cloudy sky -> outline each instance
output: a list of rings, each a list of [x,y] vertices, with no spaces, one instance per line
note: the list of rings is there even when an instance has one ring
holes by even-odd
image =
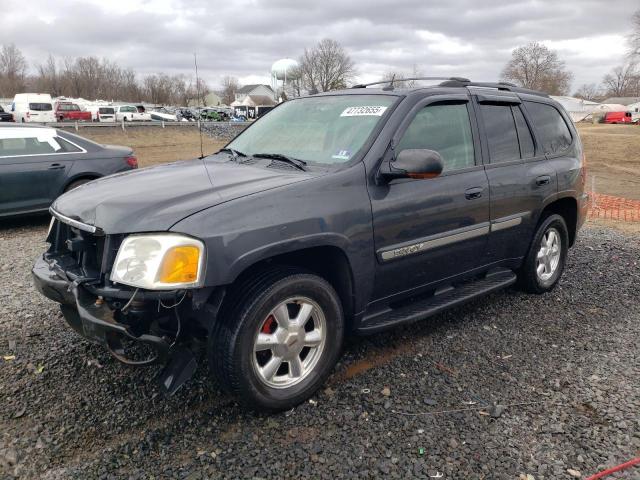
[[[303,49],[326,37],[339,40],[357,63],[359,81],[373,81],[390,69],[410,71],[414,63],[424,75],[457,75],[485,81],[496,80],[512,49],[533,40],[540,41],[557,51],[574,75],[574,88],[584,83],[599,82],[604,74],[623,61],[632,12],[640,6],[636,0],[339,0],[88,0],[0,0],[2,6],[0,44],[14,42],[27,57],[32,66],[42,62],[50,52],[59,58],[92,55],[107,58],[134,69],[142,75],[157,72],[193,74],[193,51],[197,52],[200,73],[213,86],[226,74],[236,75],[242,83],[268,82],[271,64],[281,57],[298,57]]]

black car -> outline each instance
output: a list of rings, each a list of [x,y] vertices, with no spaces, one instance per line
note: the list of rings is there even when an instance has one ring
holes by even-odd
[[[104,176],[137,168],[137,160],[131,148],[98,144],[76,135],[64,131],[42,126],[27,126],[17,124],[0,126],[0,217],[34,213],[47,211],[54,199],[63,193],[90,181]]]
[[[14,122],[14,119],[12,113],[3,111],[5,110],[0,105],[0,122]]]
[[[202,351],[220,385],[250,407],[266,410],[288,409],[312,395],[332,372],[347,333],[368,334],[420,319],[513,284],[533,293],[546,293],[559,282],[567,255],[585,218],[587,204],[581,142],[570,119],[560,105],[546,95],[501,83],[477,83],[454,77],[430,88],[399,89],[387,81],[382,89],[365,85],[284,102],[246,129],[217,154],[200,159],[153,168],[99,181],[59,197],[50,209],[55,220],[47,238],[51,248],[37,260],[32,273],[41,293],[61,304],[65,320],[84,337],[106,346],[117,359],[130,364],[165,363],[159,382],[166,393],[172,393],[192,375]]]

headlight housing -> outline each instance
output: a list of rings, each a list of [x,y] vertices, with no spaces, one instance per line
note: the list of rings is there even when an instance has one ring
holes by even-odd
[[[145,289],[156,290],[169,290],[179,288],[192,288],[201,286],[204,278],[205,247],[202,241],[184,235],[168,234],[149,234],[131,235],[125,238],[118,251],[110,278],[114,282]]]

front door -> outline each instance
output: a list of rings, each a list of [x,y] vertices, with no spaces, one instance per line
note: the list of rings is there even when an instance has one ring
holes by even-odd
[[[429,288],[439,281],[467,272],[484,264],[489,227],[489,199],[487,178],[480,160],[478,136],[468,97],[459,95],[451,98],[432,97],[417,105],[398,131],[394,146],[383,161],[389,161],[403,149],[428,149],[437,151],[444,160],[444,171],[439,177],[425,180],[413,179],[398,179],[370,187],[377,266],[374,298],[381,301],[395,295],[405,295]]]

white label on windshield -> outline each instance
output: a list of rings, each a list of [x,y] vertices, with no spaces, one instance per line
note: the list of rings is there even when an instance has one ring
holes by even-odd
[[[387,107],[383,106],[360,106],[356,107],[348,107],[341,113],[340,117],[363,116],[382,116],[385,111],[386,111]]]

